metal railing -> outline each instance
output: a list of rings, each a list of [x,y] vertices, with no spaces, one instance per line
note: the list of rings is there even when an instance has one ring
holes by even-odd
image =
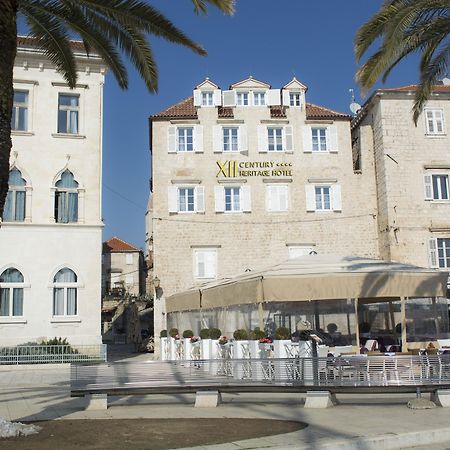
[[[0,347],[0,365],[23,364],[35,364],[89,362],[107,362],[107,348],[106,344],[100,344],[98,345],[78,346],[74,347],[69,345],[38,345],[28,346]]]
[[[316,358],[312,357],[298,358],[243,359],[195,360],[173,362],[163,361],[153,361],[138,363],[116,363],[93,366],[73,364],[71,368],[71,381],[72,393],[76,395],[86,391],[95,392],[158,391],[177,390],[194,391],[199,388],[254,388],[259,391],[268,388],[297,388],[302,391],[304,387],[327,388],[335,388],[410,387],[450,385],[450,355],[416,356],[359,356]]]

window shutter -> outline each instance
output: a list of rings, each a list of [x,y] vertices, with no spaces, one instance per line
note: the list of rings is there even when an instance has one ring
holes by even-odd
[[[278,106],[281,104],[280,99],[280,93],[281,93],[280,89],[272,89],[268,90],[266,95],[267,101],[267,105],[270,106]]]
[[[311,153],[312,151],[312,135],[311,126],[306,124],[303,128],[302,134],[303,140],[303,152],[306,153]]]
[[[257,129],[258,131],[258,149],[259,153],[267,153],[268,149],[268,142],[267,127],[263,125],[258,125]]]
[[[239,151],[244,152],[248,150],[248,141],[247,126],[245,125],[241,125],[238,129],[238,146]]]
[[[424,180],[425,196],[425,200],[433,200],[432,180],[432,176],[430,175],[424,175]]]
[[[284,128],[285,140],[285,151],[291,153],[293,153],[293,127],[291,126],[287,126]]]
[[[211,250],[211,251],[204,252],[205,266],[205,275],[204,273],[205,278],[216,278],[217,274],[217,255],[216,251]]]
[[[251,193],[250,186],[242,186],[241,189],[241,193],[242,197],[241,202],[242,200],[242,211],[245,212],[250,212],[251,210]]]
[[[214,106],[221,106],[222,104],[222,95],[221,90],[217,89],[213,91],[213,102]]]
[[[287,211],[288,209],[288,191],[289,187],[285,185],[280,185],[279,187],[278,185],[279,195],[278,193],[279,199],[279,207],[280,211]]]
[[[205,198],[204,193],[205,191],[203,186],[196,186],[195,189],[195,210],[197,213],[201,213],[205,212]]]
[[[306,197],[306,210],[309,211],[315,211],[316,209],[315,194],[315,186],[310,184],[305,185]]]
[[[194,147],[194,151],[197,153],[203,153],[203,126],[197,124],[194,128],[194,141],[193,143]]]
[[[231,90],[227,91],[223,91],[222,93],[223,97],[222,106],[227,107],[232,107],[236,105],[236,102],[235,91]]]
[[[195,89],[193,92],[194,100],[194,106],[201,106],[202,104],[202,94],[200,90],[199,89]]]
[[[337,153],[338,151],[338,140],[337,127],[336,125],[332,125],[327,128],[327,143],[328,149],[330,153]]]
[[[215,153],[219,153],[223,152],[223,130],[222,126],[216,124],[213,128],[213,152]]]
[[[215,186],[214,190],[215,194],[215,211],[218,212],[224,212],[225,208],[225,192],[223,187],[221,186]]]
[[[194,263],[195,265],[194,270],[194,274],[196,278],[203,278],[205,275],[205,256],[204,252],[199,251],[195,251],[194,254]]]
[[[340,185],[336,184],[335,184],[331,187],[332,193],[332,207],[334,211],[341,211],[342,209],[341,193],[341,189]]]
[[[438,268],[439,266],[438,260],[437,245],[437,240],[436,238],[432,238],[428,240],[429,259],[430,267],[433,268]]]
[[[168,153],[176,153],[177,151],[176,132],[176,126],[169,126],[168,129]]]
[[[284,106],[290,106],[290,92],[287,90],[283,90],[282,93],[282,102]]]
[[[268,211],[272,211],[274,210],[274,206],[275,186],[267,185],[266,188],[266,210]]]
[[[170,186],[168,189],[168,205],[169,213],[174,213],[178,212],[178,188],[174,186]]]

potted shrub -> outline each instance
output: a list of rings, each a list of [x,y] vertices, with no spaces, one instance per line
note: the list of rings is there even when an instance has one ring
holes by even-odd
[[[215,340],[220,339],[220,338],[222,335],[222,333],[220,329],[216,328],[212,328],[209,330],[210,334],[210,338]]]
[[[204,328],[205,329],[201,329],[199,333],[199,337],[202,339],[210,339],[210,329]]]
[[[182,333],[183,338],[192,338],[194,335],[193,331],[188,329],[188,330],[183,331],[183,335]]]
[[[204,359],[210,359],[211,357],[211,344],[210,333],[210,329],[205,328],[200,330],[199,334],[200,340],[200,346],[201,358]]]
[[[211,339],[210,344],[210,358],[215,360],[218,356],[218,349],[217,340],[221,337],[222,333],[220,329],[216,328],[212,328],[209,330]]]
[[[291,333],[289,329],[285,327],[280,327],[275,330],[275,339],[280,340],[289,340],[291,337]]]
[[[258,340],[265,338],[266,336],[265,332],[261,330],[257,327],[252,331],[250,335],[250,339],[254,340]]]
[[[165,330],[161,330],[160,333],[160,337],[163,338],[167,338],[168,333],[167,330],[163,329]]]
[[[171,328],[169,331],[169,336],[175,339],[179,338],[179,332],[177,328]]]
[[[170,359],[169,352],[167,334],[167,329],[166,331],[165,329],[160,331],[161,345],[161,359],[164,360],[168,360]]]
[[[238,329],[234,331],[233,336],[235,340],[239,340],[240,341],[244,340],[248,340],[249,334],[247,330],[243,329]]]

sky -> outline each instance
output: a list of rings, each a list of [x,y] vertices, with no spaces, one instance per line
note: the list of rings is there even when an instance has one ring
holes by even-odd
[[[349,89],[354,89],[356,100],[362,104],[367,97],[362,97],[354,80],[357,67],[353,52],[353,40],[357,29],[379,9],[383,0],[236,0],[236,14],[229,18],[211,7],[207,16],[195,15],[191,0],[151,0],[151,4],[159,9],[191,38],[205,47],[208,52],[206,57],[197,56],[189,49],[169,43],[158,38],[149,37],[159,69],[159,89],[157,94],[150,94],[137,74],[129,64],[130,88],[122,92],[111,73],[107,75],[104,96],[103,183],[103,200],[104,240],[117,236],[143,249],[145,238],[145,212],[149,196],[150,154],[148,117],[191,95],[194,88],[207,77],[226,90],[233,83],[251,76],[279,88],[295,77],[308,87],[306,101],[349,114],[350,94]],[[417,58],[411,57],[392,72],[385,85],[378,84],[375,88],[400,86],[416,83],[418,78]]]

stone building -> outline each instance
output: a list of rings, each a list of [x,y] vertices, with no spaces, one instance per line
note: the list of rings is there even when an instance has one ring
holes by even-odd
[[[10,161],[9,189],[0,231],[0,325],[1,345],[12,345],[64,336],[73,345],[101,343],[100,317],[101,307],[101,236],[103,225],[101,217],[102,125],[103,92],[105,65],[95,53],[86,54],[83,44],[75,41],[71,43],[77,63],[78,79],[76,87],[72,90],[40,49],[36,48],[32,39],[19,37],[14,70],[14,103],[12,117],[12,137],[13,145]]]

